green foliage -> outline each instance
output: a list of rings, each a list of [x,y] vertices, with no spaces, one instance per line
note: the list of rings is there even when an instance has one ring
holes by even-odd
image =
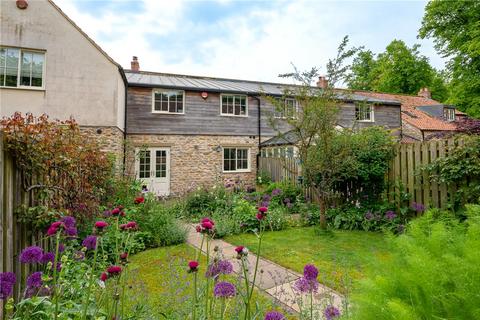
[[[424,87],[429,87],[432,93],[432,98],[443,101],[447,98],[447,92],[444,79],[441,74],[431,67],[427,57],[421,55],[418,49],[420,45],[415,45],[410,49],[402,40],[393,40],[386,48],[386,50],[375,57],[373,53],[369,50],[359,51],[352,64],[350,73],[347,78],[347,83],[349,88],[357,90],[369,90],[394,93],[417,94],[420,89]]]
[[[270,175],[268,172],[261,170],[260,170],[257,175],[257,184],[260,185],[267,185],[272,182],[271,181]]]
[[[437,51],[444,56],[451,58],[447,65],[447,70],[451,79],[449,84],[450,96],[447,102],[454,104],[461,110],[466,112],[470,115],[479,118],[480,114],[480,21],[480,3],[477,1],[430,1],[426,6],[421,28],[418,35],[422,38],[433,38]]]
[[[353,296],[351,319],[480,319],[480,309],[478,294],[480,290],[480,274],[477,269],[480,264],[480,206],[467,206],[467,221],[460,222],[447,213],[431,210],[422,217],[411,222],[406,234],[396,238],[392,237],[388,241],[391,247],[389,259],[373,260],[368,271],[368,277],[363,280]]]
[[[452,150],[450,150],[447,157],[437,159],[428,166],[424,168],[429,174],[431,179],[434,181],[445,183],[449,185],[454,184],[458,186],[454,199],[454,207],[457,208],[461,205],[469,202],[480,203],[480,136],[466,136],[462,138],[464,142],[458,145]]]

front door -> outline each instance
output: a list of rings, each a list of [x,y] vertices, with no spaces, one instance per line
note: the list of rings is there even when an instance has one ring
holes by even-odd
[[[136,176],[148,189],[148,191],[160,196],[166,196],[170,194],[170,148],[147,148],[137,150],[136,165]]]

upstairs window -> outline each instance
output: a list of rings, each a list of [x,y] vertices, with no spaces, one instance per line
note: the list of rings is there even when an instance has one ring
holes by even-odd
[[[453,108],[444,108],[444,118],[448,121],[455,121],[455,109]]]
[[[153,90],[153,108],[152,113],[163,113],[180,114],[184,114],[184,98],[185,96],[184,91],[157,90],[156,90]]]
[[[223,170],[226,172],[246,172],[250,170],[249,152],[249,148],[241,148],[227,147],[223,149]]]
[[[282,106],[281,110],[278,110],[278,106],[276,106],[274,113],[274,118],[284,119],[287,118],[295,118],[297,113],[298,109],[297,101],[293,98],[286,98],[283,103]]]
[[[355,113],[356,119],[357,121],[366,122],[372,122],[374,121],[374,117],[373,106],[369,105],[357,105],[355,108]]]
[[[248,116],[247,95],[233,95],[221,94],[221,115],[236,116]]]
[[[0,87],[12,87],[35,88],[44,88],[44,77],[45,53],[43,52],[27,50],[16,48],[10,48],[2,47],[0,50]]]

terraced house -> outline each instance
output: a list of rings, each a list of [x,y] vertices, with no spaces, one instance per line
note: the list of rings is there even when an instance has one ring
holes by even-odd
[[[134,57],[131,63],[131,70],[125,70],[128,83],[126,126],[129,144],[135,148],[137,157],[130,155],[130,173],[145,181],[149,188],[160,195],[180,195],[198,186],[222,183],[228,180],[240,180],[246,184],[253,184],[256,176],[256,165],[261,143],[275,136],[277,132],[272,129],[268,120],[272,117],[281,117],[265,96],[282,97],[287,85],[283,84],[241,80],[193,76],[140,71],[138,58]],[[401,129],[400,104],[397,100],[370,98],[354,94],[343,98],[338,124],[343,127],[380,125],[393,130],[399,136]],[[286,108],[298,108],[294,97],[285,100]],[[280,130],[288,131],[288,126],[280,124]],[[368,103],[361,107],[355,102],[362,101]],[[325,85],[325,79],[320,79],[318,86]]]

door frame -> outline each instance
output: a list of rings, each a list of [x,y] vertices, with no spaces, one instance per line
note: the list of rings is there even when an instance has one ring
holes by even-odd
[[[151,190],[153,184],[158,183],[158,179],[166,179],[166,189],[164,193],[155,195],[160,196],[169,196],[171,188],[171,167],[170,169],[171,162],[170,151],[171,151],[170,147],[139,147],[135,149],[135,178],[141,181],[145,181],[149,187],[149,190]],[[160,150],[166,151],[166,174],[165,178],[155,178],[156,152]],[[139,153],[144,150],[150,151],[150,173],[149,178],[140,178],[140,158]]]

